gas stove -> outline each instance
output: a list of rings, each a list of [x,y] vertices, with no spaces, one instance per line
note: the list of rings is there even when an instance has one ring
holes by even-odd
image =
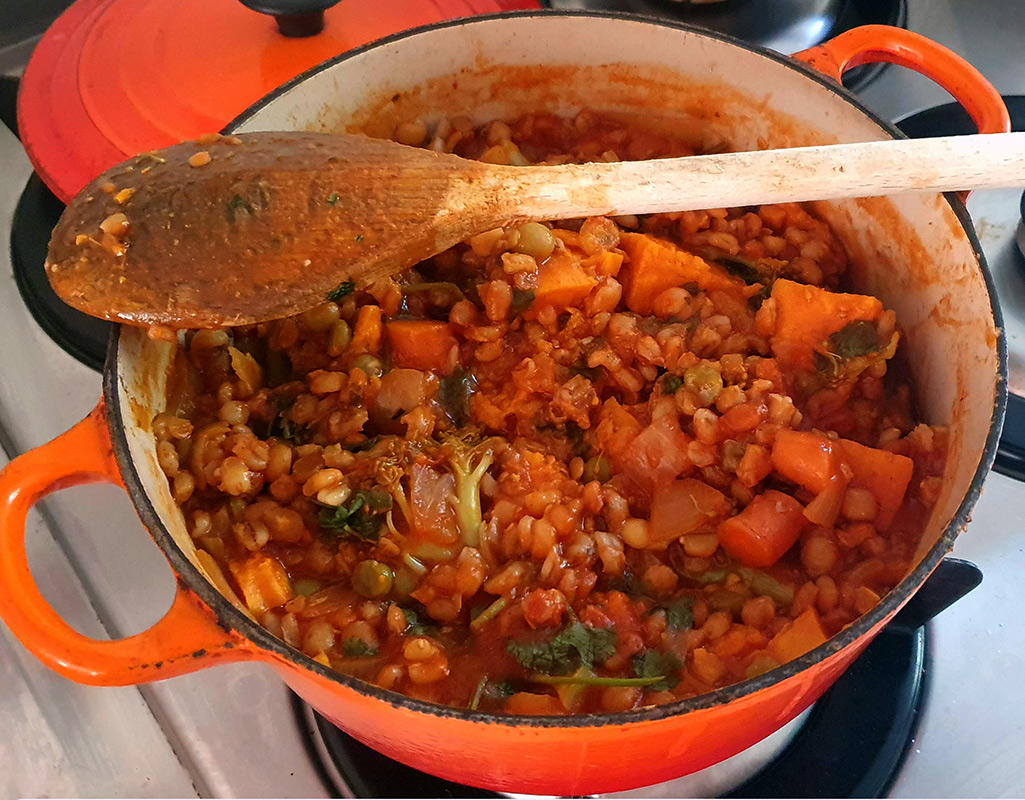
[[[1025,606],[1025,487],[1018,478],[1015,442],[1025,438],[1025,422],[1012,414],[1000,473],[991,474],[969,529],[960,536],[953,555],[975,562],[985,575],[984,583],[916,632],[887,631],[814,709],[755,748],[693,777],[617,796],[1016,796],[1025,791],[1025,686],[1015,680],[1025,648],[1019,609]],[[483,796],[480,791],[431,782],[356,746],[300,703],[270,671],[258,666],[232,665],[141,687],[95,688],[72,684],[43,667],[0,624],[0,724],[8,733],[0,742],[0,796],[200,797]],[[32,225],[46,227],[60,207],[39,183],[15,134],[0,125],[0,229],[13,245],[0,251],[0,464],[62,433],[89,412],[101,394],[89,333],[74,330],[62,336],[36,304],[32,312],[22,295],[35,296],[22,271],[14,275],[13,260],[32,259]],[[29,517],[28,557],[46,599],[77,629],[92,636],[117,638],[143,630],[158,619],[170,603],[174,587],[170,571],[121,491],[110,487],[83,487],[64,491],[39,504]],[[1006,95],[1025,95],[1025,23],[1014,0],[965,3],[954,0],[908,0],[898,3],[909,27],[952,48],[980,69]],[[1019,324],[1025,337],[1025,260],[1014,245],[1020,191],[976,193],[969,204],[1000,292],[1013,354]],[[919,75],[887,67],[856,86],[862,99],[884,117],[899,120],[950,100],[943,91]],[[0,71],[17,78],[34,28],[15,42],[0,39]],[[910,134],[957,133],[947,113],[906,120]],[[847,782],[810,785],[793,782],[800,773],[835,773]],[[673,1],[643,0],[644,13],[672,13]],[[831,720],[862,716],[862,727],[840,733]],[[895,6],[848,0],[846,12]]]

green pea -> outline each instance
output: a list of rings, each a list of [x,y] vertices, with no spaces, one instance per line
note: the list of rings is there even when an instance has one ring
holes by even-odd
[[[605,457],[600,455],[591,458],[585,463],[582,478],[585,483],[596,480],[602,483],[607,482],[612,476],[612,467],[610,461]]]
[[[531,256],[540,262],[548,257],[555,248],[555,237],[549,228],[540,223],[530,222],[518,227],[519,238],[514,248],[517,252]]]
[[[352,336],[352,332],[348,323],[344,320],[338,320],[331,326],[328,343],[328,354],[334,357],[341,355],[351,342]]]
[[[386,565],[378,561],[369,559],[358,563],[352,575],[352,585],[354,590],[362,596],[369,598],[382,598],[389,594],[393,585],[394,575],[392,570]]]
[[[318,580],[304,578],[296,581],[293,586],[297,595],[309,596],[322,589],[322,585]]]
[[[381,360],[375,356],[368,354],[363,354],[356,357],[352,363],[352,368],[361,370],[369,376],[381,376],[383,373],[383,365]]]
[[[707,365],[698,365],[684,370],[684,385],[696,395],[707,405],[714,401],[723,388],[722,376],[718,371]]]

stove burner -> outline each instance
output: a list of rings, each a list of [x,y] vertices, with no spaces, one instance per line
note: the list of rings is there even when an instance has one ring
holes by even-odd
[[[630,12],[652,17],[690,23],[789,54],[811,47],[852,28],[868,24],[882,24],[905,27],[907,22],[907,0],[805,0],[784,4],[767,0],[722,0],[716,2],[692,2],[688,0],[541,0],[546,5],[555,10],[566,9],[606,10]],[[883,63],[874,63],[851,69],[844,77],[844,85],[852,91],[859,91],[880,75],[890,65]]]
[[[998,472],[1025,481],[1025,257],[1017,244],[1023,234],[1022,222],[1023,204],[1020,188],[979,191],[971,195],[968,205],[993,278],[1003,315],[1008,351],[1008,405],[1000,443],[994,466]],[[959,104],[949,103],[920,111],[897,122],[898,127],[912,138],[976,133],[976,126]],[[1025,131],[1025,95],[1003,96],[1009,112],[1013,131]]]
[[[926,626],[906,633],[888,629],[879,636],[812,709],[803,725],[778,757],[750,779],[719,796],[730,798],[754,797],[775,798],[812,797],[885,797],[904,761],[917,728],[920,712],[928,694],[930,651]],[[500,795],[436,778],[389,759],[347,735],[294,698],[298,725],[309,751],[332,797],[495,797]],[[650,796],[688,796],[685,778],[652,788]],[[340,787],[330,775],[339,774],[346,785]],[[649,794],[643,789],[630,792],[635,798]]]
[[[63,204],[51,193],[37,176],[33,175],[29,180],[17,204],[12,223],[11,248],[13,271],[20,293],[33,316],[50,337],[69,354],[93,369],[102,370],[111,324],[82,313],[68,306],[54,293],[45,274],[44,265],[50,235],[64,208]]]

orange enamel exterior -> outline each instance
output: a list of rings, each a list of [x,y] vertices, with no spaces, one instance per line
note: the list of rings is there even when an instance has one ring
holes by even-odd
[[[162,619],[145,632],[117,641],[94,640],[75,631],[57,615],[40,593],[29,570],[25,547],[25,519],[30,506],[52,492],[77,485],[101,482],[124,486],[113,454],[102,401],[90,415],[58,438],[17,458],[0,473],[0,595],[0,616],[22,644],[53,670],[74,681],[95,685],[130,685],[187,673],[215,664],[251,658],[251,647],[241,635],[222,629],[213,610],[180,581],[171,607]]]
[[[820,45],[798,53],[794,57],[839,81],[847,70],[867,63],[888,62],[909,68],[926,76],[950,93],[965,109],[975,122],[980,133],[999,133],[1011,131],[1010,115],[999,93],[978,70],[951,50],[919,34],[904,29],[882,25],[868,25],[849,30]]]
[[[499,716],[426,704],[338,675],[277,640],[218,596],[176,547],[145,496],[125,444],[125,421],[102,401],[90,416],[57,439],[14,460],[0,474],[0,615],[17,638],[46,665],[73,681],[99,685],[125,685],[166,678],[222,663],[245,660],[266,661],[302,697],[340,727],[389,756],[448,779],[492,789],[527,793],[576,795],[628,789],[675,778],[726,759],[772,733],[812,704],[843,672],[928,575],[928,568],[918,568],[878,609],[818,649],[766,675],[701,697],[636,712],[578,717],[521,717]],[[74,632],[46,603],[29,573],[24,544],[26,514],[33,503],[59,488],[94,482],[110,482],[127,488],[152,534],[178,572],[179,588],[167,615],[147,631],[117,642],[97,641]],[[901,30],[871,28],[852,31],[799,57],[837,78],[847,67],[873,60],[895,61],[931,74],[963,102],[984,131],[1006,130],[1008,116],[997,94],[974,69],[938,45]],[[983,461],[969,494],[969,510],[996,443],[992,428]],[[115,404],[118,381],[114,355],[105,378],[106,403]],[[1003,397],[998,393],[994,420],[999,420]]]

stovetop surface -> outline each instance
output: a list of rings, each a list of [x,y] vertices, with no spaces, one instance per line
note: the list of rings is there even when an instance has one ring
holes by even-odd
[[[0,738],[0,796],[218,797],[329,796],[298,734],[288,690],[267,668],[235,664],[143,687],[99,688],[74,685],[44,668],[0,624],[0,725],[8,734]],[[933,663],[930,695],[913,748],[890,793],[891,797],[1020,796],[1025,788],[1025,682],[1018,680],[1025,651],[1025,629],[1020,616],[1025,600],[1025,486],[1011,478],[992,473],[968,529],[959,537],[953,554],[977,562],[985,576],[984,584],[931,622]],[[170,603],[173,587],[171,572],[119,489],[92,486],[67,490],[41,503],[29,517],[29,561],[46,598],[75,628],[91,635],[118,637],[141,631],[157,620]],[[100,375],[70,357],[48,338],[20,301],[5,245],[0,253],[0,446],[8,459],[50,440],[86,415],[100,396]],[[1005,94],[1025,94],[1025,19],[1016,0],[908,0],[909,27],[952,47],[979,68]],[[892,119],[949,100],[945,92],[919,76],[893,67],[863,91],[862,98],[882,115]],[[15,204],[32,171],[16,138],[0,125],[0,227],[7,238]]]

